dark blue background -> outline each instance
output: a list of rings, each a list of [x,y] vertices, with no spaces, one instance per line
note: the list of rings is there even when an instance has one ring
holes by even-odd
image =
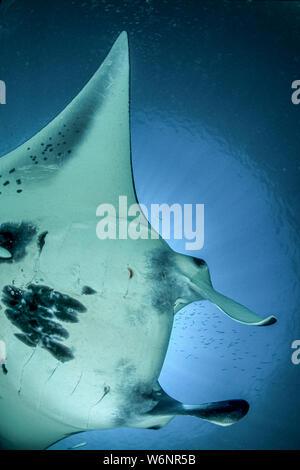
[[[139,448],[194,449],[299,448],[300,438],[298,423],[300,416],[299,390],[300,384],[300,367],[291,363],[291,341],[300,338],[299,305],[299,239],[300,107],[291,103],[291,82],[300,78],[300,2],[144,0],[118,1],[90,0],[6,1],[0,6],[0,78],[7,84],[7,104],[0,106],[0,154],[4,154],[29,138],[54,117],[78,92],[99,66],[120,32],[125,29],[129,34],[131,61],[131,108],[133,163],[136,186],[140,202],[205,203],[205,246],[198,254],[208,262],[215,287],[261,314],[278,316],[278,324],[268,328],[247,327],[233,322],[208,303],[197,303],[177,314],[168,353],[161,376],[161,384],[170,395],[187,403],[198,403],[239,397],[246,398],[251,404],[249,415],[233,427],[219,428],[191,417],[177,417],[165,428],[159,431],[124,429],[92,432],[72,437],[53,447],[61,450],[86,441],[86,446],[78,449],[135,449]],[[184,252],[184,241],[170,244],[179,251]]]

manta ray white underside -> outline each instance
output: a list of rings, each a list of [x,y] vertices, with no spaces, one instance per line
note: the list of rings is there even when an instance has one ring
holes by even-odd
[[[27,142],[0,160],[0,332],[2,370],[0,376],[0,440],[3,448],[44,448],[69,434],[90,429],[105,429],[123,426],[160,428],[176,415],[190,414],[222,426],[233,424],[247,413],[249,405],[245,400],[228,400],[200,405],[185,405],[169,397],[159,385],[158,379],[167,349],[175,312],[195,300],[208,299],[236,321],[252,325],[267,325],[275,322],[274,316],[264,319],[213,289],[207,265],[204,261],[173,252],[163,239],[115,240],[99,240],[96,236],[96,209],[101,202],[117,205],[120,194],[128,197],[128,204],[136,203],[131,167],[129,113],[129,60],[127,34],[122,32],[101,67],[78,95],[53,121]],[[144,219],[144,226],[149,230],[148,222]]]

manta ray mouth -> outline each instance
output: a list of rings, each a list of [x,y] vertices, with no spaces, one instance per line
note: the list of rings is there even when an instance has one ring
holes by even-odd
[[[3,292],[2,301],[7,308],[5,311],[6,316],[11,322],[15,326],[23,332],[14,335],[26,345],[32,347],[39,345],[50,352],[55,358],[62,362],[68,361],[74,358],[73,354],[70,348],[61,343],[69,337],[69,333],[57,320],[65,322],[78,323],[78,314],[86,311],[85,306],[75,299],[65,294],[55,291],[47,286],[30,284],[26,290],[20,289],[12,285],[4,287]]]

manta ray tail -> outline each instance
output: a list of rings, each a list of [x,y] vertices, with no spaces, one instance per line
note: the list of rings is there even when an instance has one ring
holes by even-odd
[[[158,415],[162,417],[166,416],[189,415],[197,417],[220,426],[228,426],[234,424],[246,415],[249,409],[249,405],[247,401],[240,399],[227,400],[223,401],[207,403],[199,405],[186,405],[170,397],[166,393],[164,396],[150,413],[152,415]]]
[[[273,324],[277,321],[273,315],[266,318],[262,318],[251,310],[235,301],[220,293],[213,288],[209,272],[208,265],[202,260],[198,260],[199,272],[192,280],[192,288],[199,293],[201,297],[215,304],[217,307],[234,320],[241,323],[256,326],[265,326]]]

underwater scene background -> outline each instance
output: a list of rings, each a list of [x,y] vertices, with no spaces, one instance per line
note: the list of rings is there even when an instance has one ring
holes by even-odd
[[[131,67],[131,118],[133,171],[138,198],[141,203],[205,203],[205,241],[203,250],[192,254],[208,261],[214,287],[262,316],[275,315],[279,322],[268,328],[250,327],[235,323],[207,302],[194,303],[177,314],[160,381],[167,393],[185,403],[198,403],[243,397],[250,402],[250,411],[246,418],[231,427],[221,428],[192,417],[177,417],[161,430],[120,429],[88,432],[72,436],[54,445],[51,449],[67,449],[84,442],[78,450],[95,449],[299,449],[300,437],[298,422],[300,415],[300,366],[292,363],[292,342],[300,338],[299,299],[299,239],[300,107],[291,102],[292,82],[300,78],[300,2],[145,0],[106,1],[102,0],[7,1],[0,3],[0,77],[7,85],[7,104],[0,107],[0,155],[5,154],[32,136],[63,109],[95,72],[121,31],[126,30],[129,35]],[[176,251],[185,252],[185,240],[171,240],[170,244]]]

